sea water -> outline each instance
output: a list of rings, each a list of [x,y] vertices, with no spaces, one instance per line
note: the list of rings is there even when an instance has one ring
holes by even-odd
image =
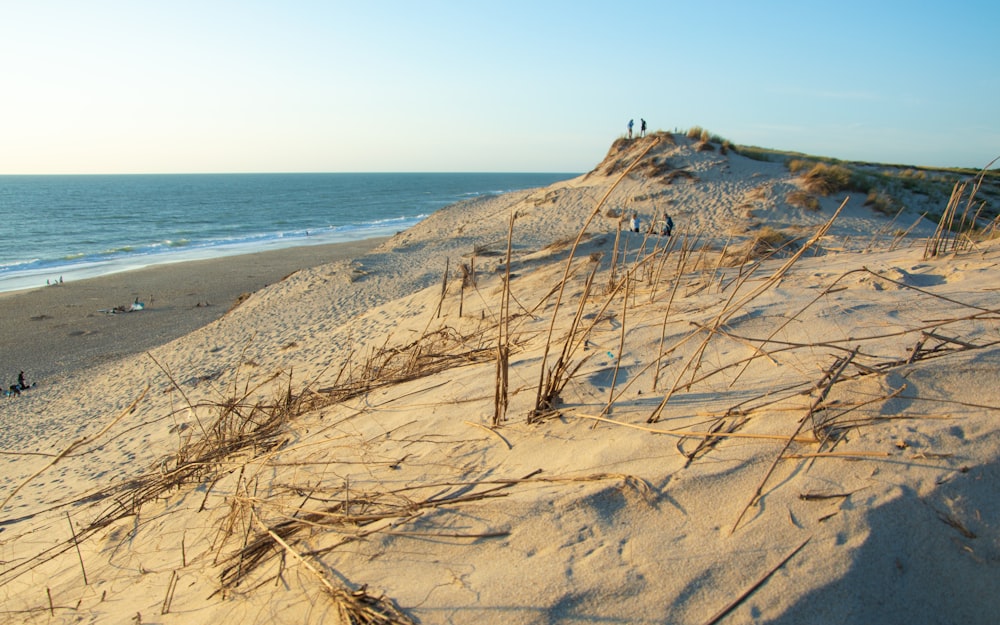
[[[0,292],[95,276],[164,263],[208,258],[295,246],[351,241],[390,235],[414,225],[429,214],[449,204],[479,196],[542,186],[577,175],[569,173],[311,173],[303,174],[209,174],[37,176],[0,176]]]

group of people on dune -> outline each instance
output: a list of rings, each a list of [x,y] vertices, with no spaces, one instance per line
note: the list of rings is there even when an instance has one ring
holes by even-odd
[[[640,130],[639,137],[643,137],[646,135],[647,127],[647,123],[645,119],[640,118]],[[632,140],[633,136],[634,119],[630,119],[627,125],[627,138]]]
[[[654,220],[649,229],[649,233],[658,234],[664,236],[671,236],[674,226],[673,219],[665,212],[662,219]],[[629,230],[636,233],[640,232],[640,219],[637,212],[633,212],[629,222]]]

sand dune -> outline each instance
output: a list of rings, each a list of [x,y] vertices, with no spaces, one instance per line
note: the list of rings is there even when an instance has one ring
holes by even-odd
[[[418,623],[800,623],[991,622],[1000,611],[1000,499],[996,495],[1000,453],[996,274],[1000,248],[986,241],[927,258],[924,245],[936,227],[912,210],[890,221],[845,192],[820,197],[818,211],[791,207],[785,198],[803,182],[783,166],[699,147],[686,137],[659,134],[616,145],[592,173],[550,187],[452,205],[355,259],[305,269],[256,293],[220,319],[171,342],[84,370],[56,387],[36,389],[3,405],[0,537],[0,617],[9,622]],[[672,237],[619,229],[634,210],[646,225],[667,210],[678,227]],[[771,251],[757,239],[766,227],[783,234],[788,246]]]

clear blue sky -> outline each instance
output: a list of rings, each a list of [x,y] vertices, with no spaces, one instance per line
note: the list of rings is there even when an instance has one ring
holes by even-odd
[[[607,2],[526,0],[378,1],[0,0],[0,174],[69,173],[327,171],[587,171],[599,162],[631,118],[646,118],[652,131],[700,126],[733,142],[840,158],[916,165],[982,167],[1000,154],[1000,2],[990,1],[696,1]]]

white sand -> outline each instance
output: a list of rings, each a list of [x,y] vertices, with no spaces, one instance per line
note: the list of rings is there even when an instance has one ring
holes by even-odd
[[[922,253],[933,224],[917,224],[905,240],[893,238],[917,219],[913,213],[892,224],[851,197],[828,233],[793,263],[788,256],[721,267],[718,249],[740,259],[748,237],[765,225],[809,239],[834,213],[846,194],[823,198],[820,212],[791,208],[783,198],[799,182],[781,166],[696,149],[684,138],[673,145],[656,135],[627,144],[589,175],[549,187],[451,206],[356,260],[307,269],[265,289],[213,324],[144,354],[93,367],[54,388],[36,388],[1,409],[0,617],[9,622],[334,623],[344,595],[362,589],[398,608],[397,622],[444,623],[988,623],[1000,612],[999,436],[994,422],[999,404],[996,283],[1000,249],[991,244],[927,260]],[[297,418],[267,437],[192,467],[192,447],[224,409],[260,423],[250,405],[286,402],[289,380]],[[507,224],[516,210],[511,268],[509,402],[504,423],[492,430]],[[568,365],[572,374],[551,411],[532,419],[541,373],[555,366],[581,300],[586,276],[601,259]],[[677,226],[671,252],[636,263],[669,239],[624,232],[618,238],[617,279],[630,275],[627,289],[609,290],[618,222],[607,209],[637,210],[645,221],[667,208]],[[659,139],[647,157],[693,175],[665,183],[642,166],[618,183],[622,168],[606,173],[617,159],[625,165]],[[587,229],[557,310],[556,303],[570,245],[616,182]],[[473,262],[477,285],[462,289],[460,265]],[[156,488],[183,472],[180,486]]]

